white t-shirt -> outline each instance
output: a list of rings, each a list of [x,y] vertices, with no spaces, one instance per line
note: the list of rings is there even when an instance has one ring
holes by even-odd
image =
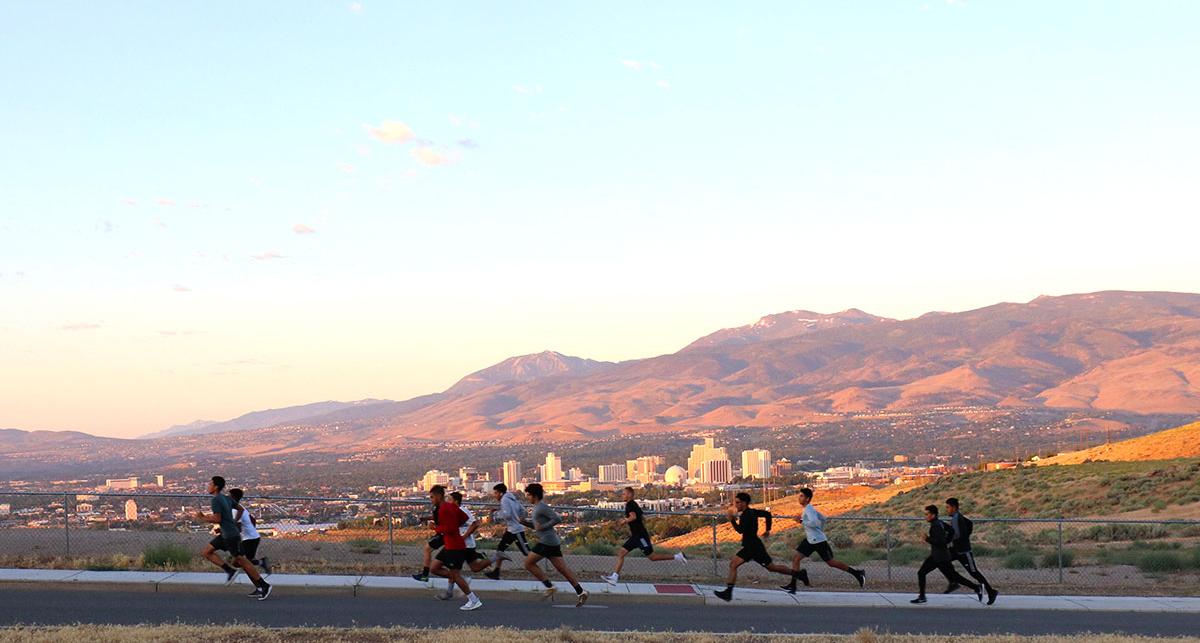
[[[460,527],[460,535],[464,536],[465,545],[467,549],[476,549],[476,543],[474,535],[466,536],[469,529],[476,519],[473,513],[465,507],[460,506],[461,511],[466,514],[467,519]]]
[[[801,517],[806,536],[806,539],[809,543],[814,544],[825,542],[827,538],[824,532],[825,518],[821,513],[817,511],[813,505],[809,504],[804,509]]]
[[[243,509],[240,521],[241,535],[241,540],[251,540],[260,538],[260,535],[252,521],[250,512],[243,507]]]

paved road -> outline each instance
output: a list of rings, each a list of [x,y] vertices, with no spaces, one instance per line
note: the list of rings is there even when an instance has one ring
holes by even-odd
[[[972,610],[872,608],[801,608],[745,606],[706,606],[695,602],[604,597],[588,608],[554,607],[528,596],[508,597],[484,596],[485,608],[466,614],[457,609],[459,602],[440,602],[425,593],[345,595],[310,591],[278,594],[261,603],[243,596],[245,588],[191,591],[183,588],[157,592],[119,587],[89,588],[0,585],[0,625],[93,623],[110,624],[172,623],[223,624],[238,622],[274,627],[305,625],[334,626],[401,626],[434,627],[464,624],[542,629],[566,626],[576,629],[609,630],[663,630],[724,632],[851,633],[862,627],[897,633],[978,633],[1067,634],[1087,632],[1117,632],[1147,635],[1193,635],[1200,630],[1200,614],[1013,610]]]

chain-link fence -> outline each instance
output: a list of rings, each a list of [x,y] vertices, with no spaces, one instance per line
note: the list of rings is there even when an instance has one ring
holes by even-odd
[[[1007,519],[975,517],[972,543],[978,566],[993,585],[1006,592],[1183,595],[1200,594],[1200,520]],[[206,570],[212,567],[197,554],[211,536],[211,526],[194,519],[191,514],[208,511],[210,496],[146,493],[88,493],[0,492],[0,567],[73,568],[99,570],[146,569]],[[430,504],[423,500],[297,497],[257,497],[244,502],[257,518],[264,539],[259,554],[269,558],[276,572],[378,575],[409,574],[420,569],[427,539]],[[649,561],[639,551],[628,555],[621,580],[667,583],[723,583],[732,557],[740,546],[723,513],[646,512],[646,523],[660,553],[685,552],[688,561]],[[866,570],[871,589],[912,590],[917,569],[928,553],[923,519],[912,517],[835,516],[828,519],[826,530],[838,560]],[[581,507],[555,507],[564,517],[560,528],[569,564],[583,580],[594,581],[613,570],[615,553],[629,535],[618,510]],[[789,565],[803,533],[794,519],[777,515],[775,532],[766,544],[775,560]],[[816,590],[854,590],[858,586],[850,576],[815,559],[803,562]],[[479,550],[486,554],[494,550],[504,527],[491,521],[494,504],[470,502],[465,504],[483,521],[477,537]],[[770,587],[787,579],[750,563],[739,570],[740,584]],[[513,550],[502,568],[504,578],[530,578]],[[931,579],[931,591],[941,591],[936,572]]]

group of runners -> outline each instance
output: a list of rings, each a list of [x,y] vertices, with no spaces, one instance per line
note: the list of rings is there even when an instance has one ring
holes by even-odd
[[[563,518],[545,502],[544,488],[537,482],[526,486],[523,496],[502,483],[493,486],[493,498],[500,504],[492,519],[505,529],[492,556],[484,556],[477,549],[475,536],[482,521],[462,503],[462,495],[435,484],[429,491],[432,508],[430,524],[436,534],[425,544],[423,567],[412,578],[427,583],[432,575],[447,579],[447,587],[437,598],[451,601],[457,588],[467,599],[460,609],[468,612],[482,607],[482,602],[472,590],[465,569],[499,581],[503,562],[511,562],[510,549],[520,556],[523,568],[544,586],[543,596],[551,600],[557,591],[540,564],[545,559],[574,589],[577,608],[588,602],[589,594],[565,560],[556,528]],[[731,601],[741,565],[752,562],[789,578],[780,588],[794,594],[800,585],[812,586],[803,560],[817,555],[827,566],[847,573],[864,589],[867,573],[836,559],[825,531],[826,517],[813,506],[813,490],[800,489],[802,539],[795,549],[790,565],[776,563],[764,543],[771,535],[773,516],[769,511],[752,507],[751,495],[739,492],[727,512],[731,526],[741,537],[741,547],[729,562],[727,586],[713,593],[720,600]],[[207,488],[212,497],[212,514],[195,513],[196,519],[219,525],[221,531],[204,549],[201,555],[225,571],[228,585],[244,570],[256,588],[249,596],[264,600],[271,594],[271,586],[258,571],[271,574],[269,560],[255,558],[260,540],[254,517],[241,505],[242,491],[234,488],[224,495],[225,479],[214,475]],[[925,604],[927,575],[937,569],[949,582],[943,593],[951,593],[965,586],[981,600],[993,605],[999,593],[980,572],[971,551],[972,522],[959,510],[960,502],[954,497],[945,500],[948,521],[943,521],[935,504],[924,507],[930,553],[917,572],[919,594],[911,603]],[[633,487],[621,491],[625,505],[621,522],[629,527],[630,536],[616,552],[613,571],[600,579],[611,585],[616,585],[628,554],[641,550],[648,560],[687,562],[684,552],[656,553]],[[973,580],[963,577],[952,563],[959,562]],[[531,547],[526,538],[526,529],[532,529],[536,540]],[[221,559],[219,551],[228,552],[230,560]]]

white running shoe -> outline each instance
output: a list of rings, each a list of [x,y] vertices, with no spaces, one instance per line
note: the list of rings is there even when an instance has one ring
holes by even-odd
[[[611,574],[600,577],[608,584],[613,586],[617,585],[618,581],[618,574],[612,572]]]
[[[543,599],[552,600],[556,593],[557,588],[553,586],[544,589],[543,594]]]
[[[590,594],[587,590],[585,590],[577,595],[577,600],[576,607],[582,607],[586,602]]]
[[[684,563],[689,562],[683,552],[677,552],[674,557],[676,561]]]
[[[459,608],[462,611],[471,611],[479,608],[483,605],[481,601],[477,599],[469,600]]]

